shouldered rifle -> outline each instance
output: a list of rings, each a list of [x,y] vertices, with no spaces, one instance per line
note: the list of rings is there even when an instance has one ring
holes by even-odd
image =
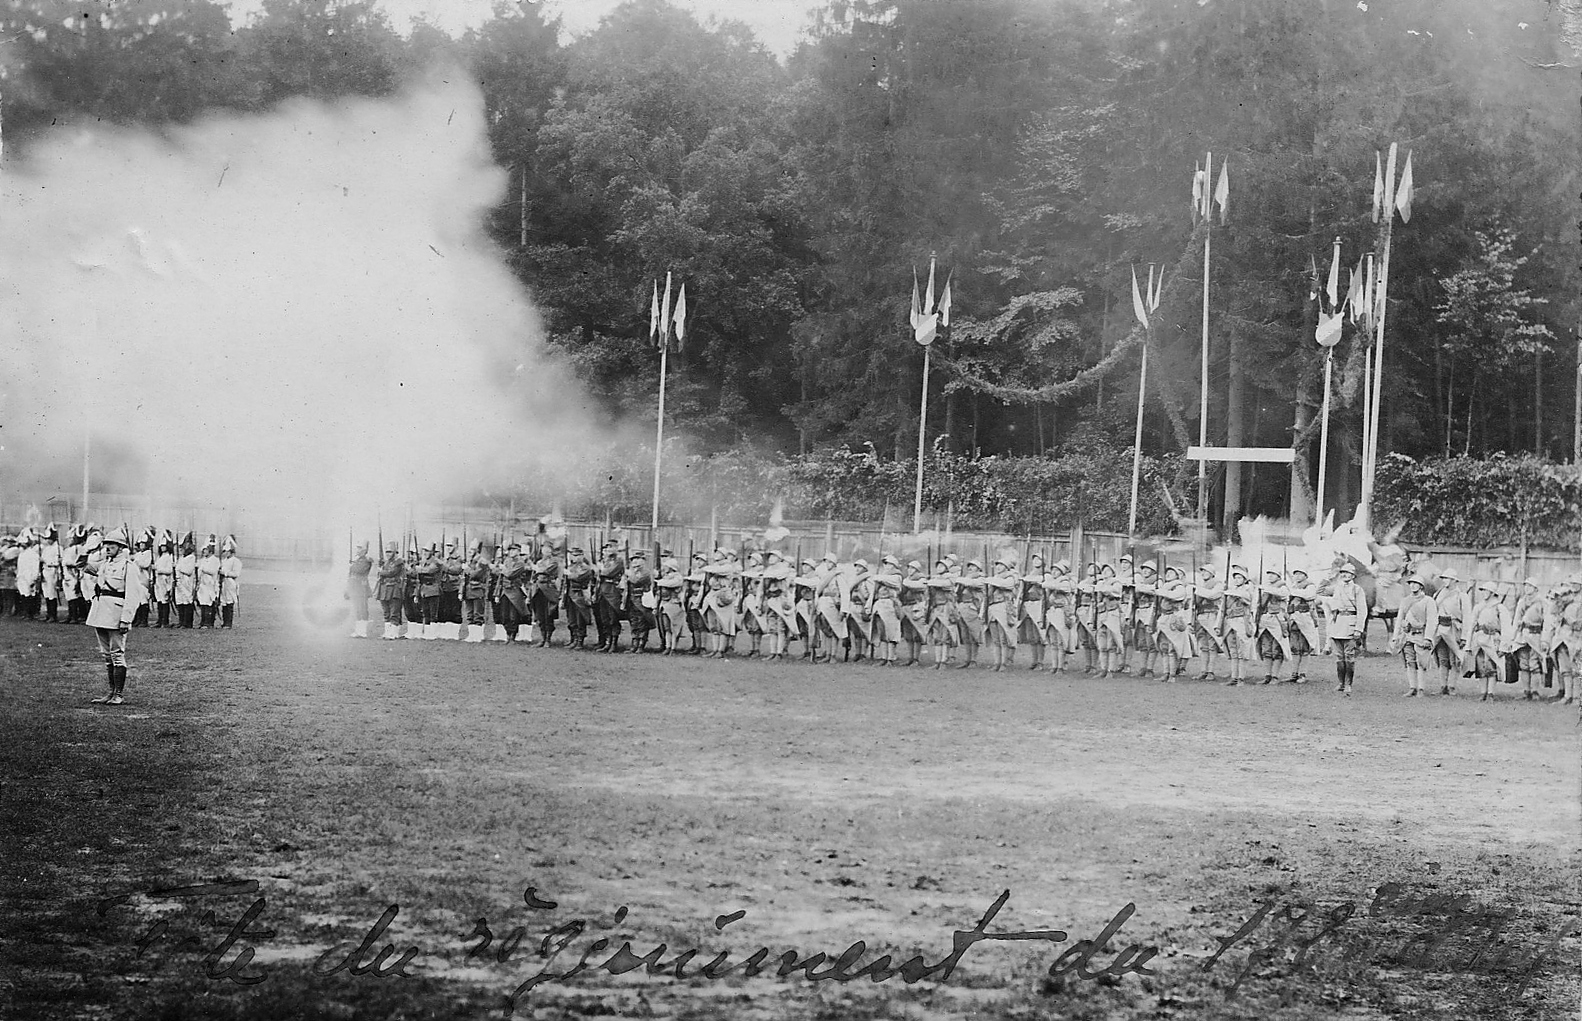
[[[1227,543],[1225,575],[1223,581],[1223,587],[1216,630],[1217,637],[1223,640],[1225,636],[1230,582],[1231,560],[1231,550]]]

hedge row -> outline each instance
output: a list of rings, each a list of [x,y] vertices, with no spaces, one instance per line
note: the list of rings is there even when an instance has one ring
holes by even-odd
[[[667,449],[661,488],[662,518],[671,523],[708,521],[713,513],[725,524],[766,524],[778,501],[787,520],[827,519],[888,522],[910,528],[915,490],[916,460],[885,461],[868,452],[842,448],[794,458],[739,450],[701,457]],[[1080,524],[1094,530],[1125,531],[1129,512],[1131,459],[1129,450],[1102,449],[1047,457],[969,457],[943,453],[926,458],[924,496],[925,528],[949,514],[951,527],[1045,534]],[[516,495],[532,505],[546,491],[558,493],[562,512],[570,519],[642,521],[649,517],[652,495],[652,452],[614,447],[585,465],[571,485],[547,479],[526,479]],[[1170,462],[1144,457],[1139,495],[1139,531],[1144,534],[1170,534],[1174,523],[1161,497],[1161,480],[1169,476]]]
[[[1520,545],[1524,540],[1530,547],[1577,551],[1582,530],[1582,467],[1551,462],[1532,455],[1510,456],[1500,454],[1485,458],[1451,457],[1418,461],[1394,453],[1380,460],[1376,481],[1374,519],[1385,528],[1401,523],[1400,539],[1412,543],[1482,548]]]

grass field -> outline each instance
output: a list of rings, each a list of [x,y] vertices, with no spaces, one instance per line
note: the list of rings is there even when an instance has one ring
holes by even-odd
[[[516,1017],[843,1018],[1573,1018],[1582,992],[1577,711],[1513,698],[1482,705],[1469,681],[1456,696],[1405,700],[1401,668],[1384,656],[1362,660],[1354,698],[1341,699],[1320,663],[1313,684],[1242,687],[1046,675],[708,661],[440,642],[358,642],[307,628],[287,590],[249,584],[236,632],[133,632],[127,705],[89,706],[104,677],[87,630],[0,619],[0,840],[0,1016],[7,1018],[501,1018],[514,991]],[[776,975],[785,952],[828,954],[816,977],[858,939],[867,943],[840,966],[847,976],[884,954],[942,965],[958,929],[967,934],[955,971],[854,981]],[[664,942],[663,974],[596,971],[627,940],[638,958]],[[695,974],[721,950],[732,963],[768,948],[762,974],[710,980]],[[983,933],[1063,930],[1067,939],[974,940],[970,933],[1004,890],[1011,894]],[[1129,903],[1135,910],[1081,974],[1067,948],[1095,938]],[[390,906],[399,908],[368,951],[332,975]],[[250,881],[199,897],[168,888]],[[1131,943],[1146,975],[1111,964]],[[587,972],[534,987],[587,959]],[[386,976],[367,966],[387,943]],[[676,979],[676,954],[699,951]]]

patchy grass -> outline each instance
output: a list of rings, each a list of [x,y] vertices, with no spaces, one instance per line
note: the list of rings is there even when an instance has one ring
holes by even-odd
[[[1247,687],[973,671],[911,671],[584,654],[495,645],[347,640],[306,627],[289,592],[249,585],[244,628],[231,633],[135,631],[126,706],[89,706],[104,679],[84,629],[0,620],[4,854],[0,856],[0,1015],[36,1018],[499,1018],[505,996],[542,971],[568,971],[600,935],[613,942],[587,959],[596,967],[628,939],[636,955],[699,949],[686,978],[589,971],[530,989],[516,1004],[519,1017],[834,1018],[1541,1018],[1573,1015],[1581,986],[1578,969],[1578,770],[1574,710],[1469,694],[1409,701],[1392,660],[1365,659],[1354,698],[1342,700],[1327,683]],[[1012,896],[986,931],[1066,930],[1066,942],[977,942],[947,982],[819,982],[774,977],[782,952],[839,954],[857,939],[868,944],[854,971],[881,954],[939,962],[1006,889]],[[1128,903],[1136,909],[1093,964],[1099,970],[1131,943],[1159,948],[1151,976],[1051,977],[1047,970],[1074,941],[1093,938]],[[319,973],[350,952],[389,905],[400,908],[372,949],[417,947],[410,977]],[[706,981],[694,973],[720,950],[736,962],[763,946],[771,952],[763,975]],[[147,898],[142,891],[255,879],[257,895]],[[206,960],[257,896],[265,901],[247,938]],[[258,955],[236,975],[264,979],[246,987],[222,975],[246,945]],[[1204,970],[1217,948],[1268,903],[1255,929]],[[550,937],[559,957],[539,955],[547,931],[580,918],[587,932]],[[527,886],[554,909],[526,906]]]

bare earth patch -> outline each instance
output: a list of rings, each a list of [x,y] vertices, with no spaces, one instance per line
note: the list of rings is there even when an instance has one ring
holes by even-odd
[[[1468,681],[1455,696],[1408,700],[1393,660],[1365,658],[1354,697],[1341,699],[1316,665],[1312,684],[1243,687],[1034,674],[775,665],[435,642],[353,641],[306,625],[287,586],[249,585],[236,632],[134,632],[129,702],[118,709],[87,705],[103,678],[85,629],[0,620],[4,932],[0,932],[0,1016],[50,1018],[503,1017],[506,996],[535,975],[570,971],[602,935],[584,973],[535,985],[514,1003],[517,1017],[838,1018],[1538,1018],[1575,1016],[1579,993],[1579,769],[1576,710],[1502,698],[1482,705]],[[1066,940],[978,941],[945,981],[808,981],[806,971],[776,978],[782,953],[839,955],[857,939],[867,943],[852,972],[883,954],[940,963],[1005,890],[1011,895],[985,932],[1065,930]],[[1159,948],[1146,973],[1087,979],[1049,969],[1076,940],[1092,939],[1129,903],[1135,909],[1091,965],[1098,972],[1130,944]],[[354,948],[389,906],[399,908],[360,965],[386,945],[418,948],[407,977],[325,972]],[[761,947],[769,950],[762,975],[709,981],[695,973],[722,950],[736,964]],[[665,942],[664,975],[597,970],[627,940],[638,956]],[[256,895],[146,898],[147,890],[251,879]],[[205,960],[257,898],[256,933]],[[699,952],[675,979],[676,953]],[[244,945],[256,956],[226,977]],[[526,887],[555,908],[524,904]],[[1213,956],[1250,919],[1250,933]]]

